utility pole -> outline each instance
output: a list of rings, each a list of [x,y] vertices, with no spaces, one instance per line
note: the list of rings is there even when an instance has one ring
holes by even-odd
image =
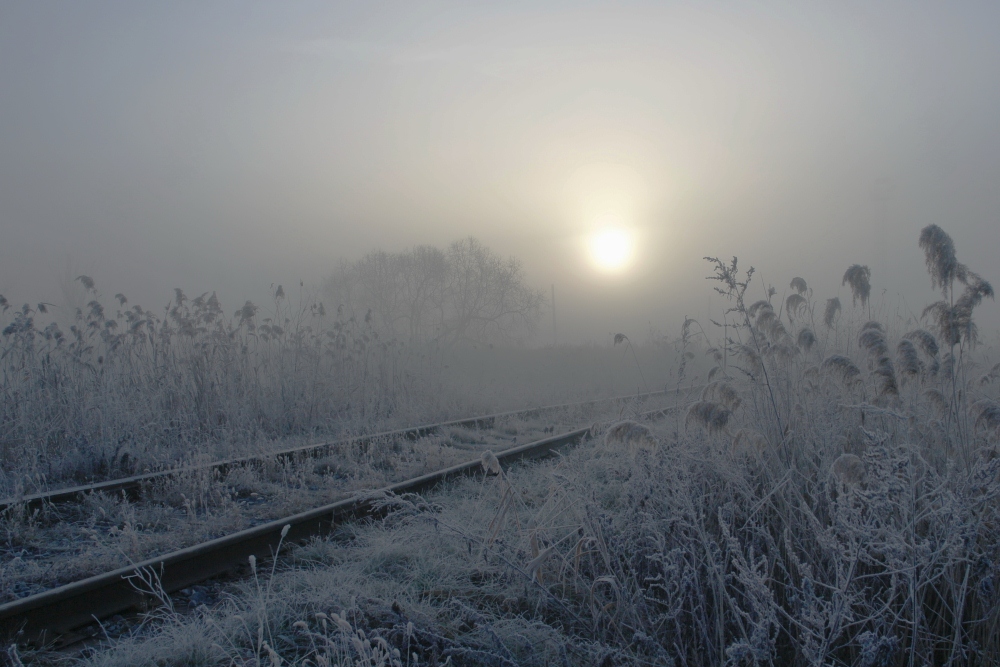
[[[555,295],[554,284],[551,284],[551,308],[552,316],[553,338],[553,346],[557,346],[557,326],[556,322],[555,299]]]

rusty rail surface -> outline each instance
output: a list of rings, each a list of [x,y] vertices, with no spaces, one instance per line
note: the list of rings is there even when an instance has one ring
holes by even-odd
[[[0,606],[0,639],[41,646],[55,646],[79,639],[72,631],[112,615],[147,606],[155,600],[151,594],[138,590],[132,581],[139,574],[155,577],[163,591],[168,594],[246,565],[249,557],[267,558],[274,554],[282,541],[301,543],[314,536],[328,534],[339,524],[377,514],[378,500],[386,495],[423,492],[455,477],[483,473],[481,457],[473,460],[260,525],[4,604]],[[579,443],[588,437],[590,430],[587,426],[502,451],[496,455],[501,464],[550,456],[560,448]],[[643,413],[642,418],[661,417],[682,405],[677,403],[671,406]]]

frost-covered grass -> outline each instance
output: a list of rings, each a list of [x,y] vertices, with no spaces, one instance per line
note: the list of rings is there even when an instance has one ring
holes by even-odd
[[[612,404],[589,409],[577,408],[546,412],[544,418],[513,416],[499,419],[495,428],[487,430],[454,428],[415,441],[402,438],[379,438],[363,446],[354,443],[331,448],[323,457],[268,462],[233,468],[221,476],[203,467],[147,487],[140,498],[131,500],[120,495],[90,494],[79,503],[45,504],[36,512],[17,504],[0,515],[0,604],[262,523],[309,509],[475,458],[487,448],[497,451],[544,437],[554,430],[564,431],[619,412]]]
[[[458,483],[428,497],[385,498],[392,512],[383,522],[344,527],[337,536],[298,548],[280,561],[274,578],[260,572],[218,607],[170,620],[149,637],[121,640],[88,662],[95,665],[190,664],[366,664],[364,639],[405,664],[546,664],[838,664],[857,665],[994,664],[1000,656],[995,564],[1000,540],[1000,460],[983,451],[969,469],[928,461],[928,443],[913,443],[892,428],[895,418],[845,430],[842,409],[811,412],[796,443],[801,454],[790,469],[757,450],[733,451],[733,437],[694,427],[676,434],[670,421],[653,426],[659,445],[654,452],[599,440],[550,463]],[[835,461],[849,451],[860,451],[865,481],[846,484],[831,474]]]
[[[926,310],[924,322],[886,321],[871,303],[868,267],[853,265],[843,277],[854,303],[816,302],[804,279],[793,279],[786,299],[766,287],[758,301],[748,297],[758,287],[735,264],[712,260],[719,287],[730,307],[709,335],[691,320],[684,323],[680,359],[700,349],[714,361],[708,384],[687,411],[652,426],[599,424],[603,437],[544,464],[501,471],[491,456],[483,455],[484,477],[455,483],[425,497],[386,497],[386,519],[342,528],[338,535],[290,550],[273,571],[261,569],[217,606],[182,615],[163,612],[164,623],[112,643],[86,661],[94,665],[418,664],[575,665],[988,665],[1000,663],[1000,402],[1000,368],[977,343],[973,311],[993,295],[991,286],[957,261],[946,233],[928,227],[919,240],[941,299]]]
[[[260,452],[292,440],[327,439],[500,410],[646,390],[633,362],[611,346],[554,350],[502,349],[489,346],[444,348],[433,344],[407,344],[381,339],[370,323],[327,313],[324,307],[303,297],[293,306],[280,288],[267,311],[248,302],[230,317],[213,293],[191,299],[179,291],[162,315],[128,303],[124,295],[103,299],[89,277],[79,277],[87,304],[73,312],[43,304],[13,307],[0,295],[0,497],[204,460]],[[674,357],[669,350],[649,348],[641,352],[652,376],[665,377]]]
[[[120,293],[109,307],[88,278],[82,277],[89,303],[61,322],[45,304],[14,309],[3,301],[5,322],[0,363],[0,460],[5,465],[0,490],[39,487],[60,481],[119,476],[200,456],[212,458],[278,438],[343,431],[423,407],[403,397],[424,395],[414,390],[421,381],[411,373],[420,363],[408,349],[372,338],[363,323],[327,317],[317,304],[291,308],[279,297],[269,318],[250,302],[229,318],[213,294],[189,299],[179,291],[163,316],[130,304]]]

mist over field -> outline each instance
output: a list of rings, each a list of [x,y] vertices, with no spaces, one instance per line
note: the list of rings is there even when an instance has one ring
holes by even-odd
[[[704,284],[704,255],[738,256],[778,288],[800,274],[823,296],[844,296],[840,278],[849,264],[869,265],[876,293],[915,312],[934,296],[913,240],[924,226],[937,223],[950,232],[965,261],[991,279],[1000,198],[993,184],[1000,169],[999,90],[994,81],[1000,53],[994,30],[998,9],[987,3],[953,7],[905,3],[851,3],[810,7],[781,3],[721,8],[679,3],[619,7],[515,4],[492,7],[298,3],[291,6],[233,3],[142,8],[117,2],[72,6],[23,2],[0,8],[0,229],[0,292],[17,303],[63,300],[62,284],[81,274],[92,276],[107,295],[123,291],[133,302],[160,309],[176,286],[192,294],[217,291],[227,310],[268,297],[271,284],[319,286],[341,260],[354,261],[373,249],[401,252],[417,245],[444,246],[471,235],[500,254],[520,259],[529,285],[556,295],[562,342],[604,342],[619,329],[643,336],[650,327],[677,332],[684,315],[703,318],[715,307]],[[628,230],[634,248],[626,269],[613,273],[598,271],[588,254],[588,238],[607,226]],[[995,328],[996,308],[982,315]]]
[[[377,666],[458,665],[848,665],[852,666],[1000,665],[1000,314],[993,285],[1000,285],[1000,6],[995,3],[404,3],[336,2],[60,3],[40,1],[0,4],[0,664]]]

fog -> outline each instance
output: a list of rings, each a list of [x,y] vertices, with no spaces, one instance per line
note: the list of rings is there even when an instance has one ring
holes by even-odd
[[[839,3],[827,5],[663,3],[604,6],[576,3],[425,4],[303,3],[72,4],[35,2],[0,7],[0,292],[13,302],[58,302],[76,274],[91,275],[104,295],[120,292],[148,307],[161,306],[178,286],[190,294],[216,290],[228,311],[268,294],[271,284],[318,286],[340,264],[379,248],[393,253],[473,236],[499,254],[520,259],[527,283],[556,297],[559,342],[607,341],[619,330],[639,339],[651,329],[675,332],[686,315],[705,319],[720,310],[703,256],[739,257],[741,266],[758,268],[757,294],[771,283],[782,293],[793,276],[803,276],[818,298],[851,296],[840,277],[851,263],[871,265],[873,298],[892,312],[915,313],[935,297],[917,241],[920,228],[936,223],[953,237],[960,260],[998,285],[1000,118],[1000,9],[994,4]],[[608,226],[627,232],[631,251],[615,271],[594,266],[587,240]],[[976,312],[984,331],[1000,322],[994,302]],[[535,343],[552,341],[552,324],[545,316]]]

